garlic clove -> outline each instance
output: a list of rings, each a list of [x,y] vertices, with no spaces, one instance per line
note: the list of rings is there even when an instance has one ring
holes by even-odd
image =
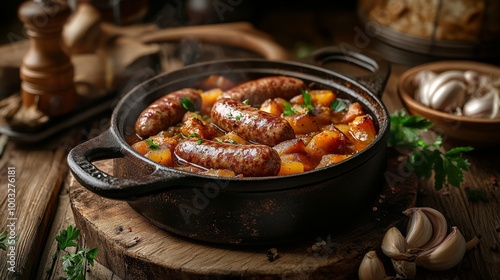
[[[411,279],[415,278],[416,274],[416,264],[415,262],[411,262],[398,260],[391,260],[397,275],[396,274],[397,279]]]
[[[416,87],[414,98],[421,103],[426,106],[429,106],[430,102],[430,99],[428,94],[429,90],[429,86],[431,83],[432,79],[434,79],[437,75],[437,74],[431,71],[420,71],[415,75],[414,80],[414,84]]]
[[[397,260],[413,261],[417,255],[407,252],[409,247],[405,238],[401,233],[396,227],[391,227],[385,234],[382,241],[381,248],[384,254],[392,259]]]
[[[463,112],[465,116],[473,117],[478,118],[488,118],[492,115],[495,103],[495,96],[498,95],[496,91],[490,91],[485,95],[476,98],[472,98],[468,101],[467,101],[463,107]]]
[[[463,73],[466,83],[471,86],[475,86],[479,84],[481,75],[477,72],[472,70],[467,70]]]
[[[404,214],[409,215],[413,214],[415,211],[419,210],[427,216],[432,225],[432,236],[428,242],[421,247],[422,251],[436,246],[443,241],[447,234],[448,227],[446,219],[443,214],[439,211],[433,208],[427,207],[414,207],[408,209],[403,212]]]
[[[430,107],[438,110],[446,112],[450,112],[454,110],[458,107],[462,107],[466,97],[466,86],[464,82],[456,80],[452,80],[445,83],[435,90],[430,97]]]
[[[428,92],[429,96],[432,96],[439,88],[445,84],[450,81],[460,81],[464,83],[466,83],[465,77],[464,76],[464,72],[456,70],[449,70],[451,71],[446,71],[439,74],[433,79],[430,82],[429,89],[428,87]]]
[[[375,251],[368,251],[364,256],[358,270],[358,276],[360,280],[377,280],[392,279],[392,277],[389,278],[386,274],[385,269],[382,262],[378,257]]]
[[[456,227],[452,227],[451,233],[437,246],[429,250],[419,253],[416,259],[416,264],[425,268],[437,271],[447,270],[455,266],[462,260],[466,250],[466,243],[464,237]]]
[[[421,209],[417,209],[409,215],[410,217],[407,228],[406,239],[410,249],[415,248],[419,248],[425,245],[431,238],[433,234],[433,229],[432,224],[427,215],[420,210]]]
[[[485,118],[496,119],[500,118],[500,94],[499,90],[495,88],[491,88],[487,93],[479,97],[471,98],[464,106],[464,115],[471,117],[480,118]]]

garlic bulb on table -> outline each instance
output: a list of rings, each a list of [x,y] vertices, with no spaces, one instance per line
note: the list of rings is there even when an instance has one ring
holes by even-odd
[[[437,110],[458,115],[479,118],[500,118],[500,79],[495,80],[490,76],[470,70],[464,71],[451,70],[440,73],[436,73],[431,71],[422,71],[415,75],[414,82],[416,87],[414,98],[424,105]]]

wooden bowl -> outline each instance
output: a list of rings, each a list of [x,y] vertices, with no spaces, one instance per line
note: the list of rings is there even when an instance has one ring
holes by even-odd
[[[489,147],[500,144],[500,120],[496,119],[474,118],[455,115],[433,109],[422,104],[414,99],[414,94],[416,87],[413,82],[415,75],[421,71],[428,70],[439,73],[449,70],[473,70],[479,73],[483,73],[500,77],[500,67],[483,63],[468,61],[439,61],[420,65],[412,68],[403,73],[398,82],[398,92],[401,99],[409,113],[427,118],[434,123],[433,129],[444,138],[442,140],[449,140],[455,144],[466,145],[476,147]]]

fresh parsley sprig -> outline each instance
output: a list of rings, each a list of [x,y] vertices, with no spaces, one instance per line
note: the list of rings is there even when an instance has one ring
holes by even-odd
[[[348,108],[347,103],[342,100],[338,99],[340,98],[336,98],[331,102],[330,106],[333,112],[337,113],[345,110]]]
[[[7,250],[8,246],[10,246],[15,245],[18,239],[18,236],[13,236],[15,237],[9,236],[9,235],[7,230],[5,230],[0,233],[0,250]]]
[[[292,116],[298,112],[292,107],[292,105],[288,102],[284,102],[284,107],[283,114],[286,116]]]
[[[5,250],[7,249],[8,241],[7,235],[7,230],[4,230],[4,231],[0,233],[0,248],[1,250]]]
[[[188,98],[186,97],[182,97],[181,100],[181,106],[186,110],[192,112],[196,112],[196,108],[192,101]]]
[[[309,114],[313,112],[315,108],[313,104],[312,103],[312,97],[310,93],[306,90],[301,90],[302,96],[304,100],[304,104],[300,106],[307,109]]]
[[[65,229],[61,230],[59,234],[55,238],[58,244],[58,250],[54,256],[54,260],[57,255],[61,251],[65,253],[62,257],[62,263],[63,269],[67,274],[67,279],[84,280],[85,267],[87,263],[92,266],[94,265],[94,260],[98,252],[98,248],[89,249],[87,248],[82,248],[74,253],[67,251],[68,248],[73,247],[77,247],[78,238],[80,234],[80,230],[77,229],[70,225]]]
[[[437,191],[445,185],[451,185],[458,188],[463,180],[463,172],[468,170],[470,163],[468,160],[462,157],[462,153],[472,151],[473,147],[456,147],[444,152],[442,150],[442,138],[438,137],[433,143],[427,143],[420,139],[420,134],[433,126],[432,122],[419,116],[408,116],[404,110],[399,110],[390,115],[391,124],[388,142],[389,147],[401,148],[410,150],[406,164],[407,169],[414,172],[417,177],[425,179],[430,179],[434,174],[434,187]]]
[[[147,147],[148,148],[151,150],[157,150],[161,147],[160,146],[159,142],[152,140],[154,139],[148,138],[146,139],[145,140]]]

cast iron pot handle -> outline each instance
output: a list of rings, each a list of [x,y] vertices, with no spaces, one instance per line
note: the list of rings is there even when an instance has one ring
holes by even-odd
[[[168,190],[181,188],[187,184],[190,177],[174,172],[164,172],[148,162],[154,169],[152,174],[136,179],[121,178],[115,177],[104,172],[95,166],[92,162],[97,160],[123,158],[133,161],[136,156],[127,153],[113,135],[111,130],[107,130],[98,136],[83,143],[73,148],[69,153],[67,159],[69,168],[78,182],[91,191],[104,197],[123,200],[133,200],[139,197],[157,193]]]
[[[371,53],[369,55],[359,52],[337,46],[331,46],[327,47],[321,48],[312,53],[306,60],[314,64],[321,66],[330,61],[342,61],[350,63],[363,68],[372,72],[370,75],[358,77],[350,76],[348,77],[364,86],[378,97],[381,97],[390,73],[391,68],[389,63],[385,60]]]

